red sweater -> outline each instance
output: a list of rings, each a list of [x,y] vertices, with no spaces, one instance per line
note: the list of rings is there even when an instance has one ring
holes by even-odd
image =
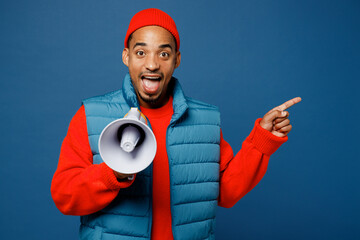
[[[130,186],[135,179],[131,181],[118,182],[112,170],[104,163],[92,165],[92,154],[88,139],[85,111],[83,105],[72,119],[66,136],[62,144],[58,166],[52,181],[51,191],[54,202],[62,213],[70,215],[86,215],[99,211],[105,207],[120,193],[122,188]],[[288,137],[280,138],[263,129],[258,122],[262,119],[257,119],[254,127],[250,134],[243,143],[241,149],[234,158],[231,146],[224,140],[221,132],[220,153],[220,185],[219,206],[226,207],[231,207],[257,184],[265,174],[270,156],[286,141]],[[158,149],[153,164],[153,212],[152,239],[172,239],[170,203],[170,192],[169,167],[165,141],[166,131],[173,112],[171,99],[166,105],[158,109],[151,109],[141,108],[142,112],[148,117],[157,141]]]

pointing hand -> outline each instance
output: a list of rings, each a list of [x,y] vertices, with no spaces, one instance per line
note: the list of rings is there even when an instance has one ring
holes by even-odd
[[[301,101],[301,97],[296,97],[274,108],[264,115],[264,116],[260,122],[260,126],[265,129],[269,131],[276,136],[280,137],[284,137],[291,131],[292,127],[290,124],[290,120],[288,118],[289,114],[287,111],[283,111]]]

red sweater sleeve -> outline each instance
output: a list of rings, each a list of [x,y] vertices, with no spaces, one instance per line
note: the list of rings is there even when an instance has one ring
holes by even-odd
[[[265,174],[270,156],[272,154],[281,146],[281,144],[287,141],[288,137],[278,137],[261,127],[259,123],[261,119],[257,119],[254,127],[250,134],[243,143],[240,151],[239,151],[234,158],[231,146],[224,140],[221,132],[221,140],[220,147],[221,151],[220,164],[220,185],[219,206],[226,207],[231,207],[253,188],[257,185]]]
[[[52,198],[58,208],[63,214],[72,215],[87,215],[99,211],[108,205],[117,195],[120,189],[130,186],[134,180],[130,181],[118,182],[113,171],[104,163],[93,165],[93,155],[89,144],[87,131],[85,110],[83,105],[71,120],[67,134],[62,144],[58,165],[52,180],[51,189]]]

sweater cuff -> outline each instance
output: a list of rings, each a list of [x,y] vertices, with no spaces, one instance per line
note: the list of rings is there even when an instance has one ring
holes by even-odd
[[[112,169],[108,167],[105,163],[101,163],[101,173],[104,184],[110,189],[114,190],[117,189],[126,188],[130,186],[134,181],[135,180],[135,176],[131,179],[126,180],[121,182],[118,181]]]
[[[267,155],[272,155],[282,144],[288,140],[288,136],[282,137],[280,137],[276,136],[267,130],[261,127],[260,124],[261,118],[260,118],[255,121],[255,125],[253,130],[254,132],[251,140],[252,142],[259,151]]]

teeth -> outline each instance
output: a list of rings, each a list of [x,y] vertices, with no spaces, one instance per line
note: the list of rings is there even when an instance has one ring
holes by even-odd
[[[157,80],[161,78],[159,77],[155,77],[145,76],[144,78],[151,80]]]

